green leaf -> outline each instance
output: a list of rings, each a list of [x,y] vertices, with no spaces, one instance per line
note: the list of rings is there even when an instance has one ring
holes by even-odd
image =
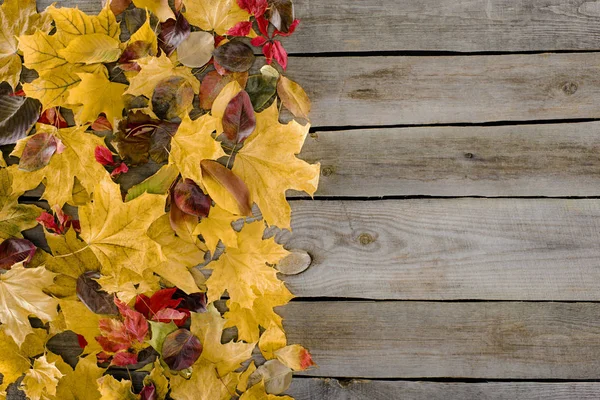
[[[165,165],[158,170],[155,174],[138,184],[129,189],[125,198],[125,202],[132,200],[147,192],[151,194],[165,194],[168,190],[173,182],[177,177],[179,172],[174,165]]]
[[[159,322],[149,321],[151,328],[151,339],[146,342],[155,349],[158,353],[162,354],[162,349],[166,336],[175,331],[179,329],[172,320],[169,324]]]

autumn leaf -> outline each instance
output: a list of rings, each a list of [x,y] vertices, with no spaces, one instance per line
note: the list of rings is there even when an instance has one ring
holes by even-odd
[[[221,377],[213,364],[200,358],[201,362],[197,363],[194,367],[191,378],[187,380],[178,375],[171,377],[171,392],[170,396],[175,400],[230,400],[234,392],[238,382],[239,374],[231,373]]]
[[[57,8],[52,4],[47,10],[54,21],[56,28],[56,37],[63,43],[67,43],[81,35],[97,33],[103,34],[118,40],[121,32],[119,24],[110,8],[108,3],[97,16],[89,16],[77,8]]]
[[[120,41],[107,35],[100,33],[92,33],[79,36],[70,41],[68,45],[64,48],[59,50],[58,54],[70,63],[76,64],[77,63],[91,64],[98,63],[106,63],[116,61],[121,54]]]
[[[207,192],[217,205],[234,214],[245,216],[252,216],[252,204],[249,191],[244,181],[237,176],[229,169],[217,162],[212,160],[201,160],[201,167],[203,182]]]
[[[269,394],[277,395],[282,393],[288,389],[292,381],[293,371],[278,360],[269,360],[259,367],[249,378],[248,386],[253,387],[258,384],[263,383],[265,392]]]
[[[279,113],[275,102],[269,108],[262,112],[257,114],[257,123],[256,130],[246,141],[236,157],[232,171],[246,182],[251,194],[251,198],[259,207],[266,222],[284,229],[290,229],[291,209],[285,198],[286,191],[290,189],[301,190],[313,195],[317,188],[320,171],[320,163],[311,165],[297,158],[296,154],[300,152],[309,129],[309,125],[303,126],[294,121],[284,124],[279,123]]]
[[[216,48],[213,53],[216,62],[225,69],[232,72],[244,72],[249,70],[252,66],[255,60],[254,51],[247,45],[240,41],[230,41]]]
[[[214,36],[208,32],[198,31],[196,32],[191,32],[188,37],[179,43],[177,50],[177,57],[179,62],[188,67],[193,68],[201,67],[207,64],[211,59],[214,48]]]
[[[281,76],[277,85],[277,92],[284,106],[297,117],[301,117],[307,119],[310,112],[311,104],[307,94],[300,85],[284,76]]]
[[[97,280],[105,291],[116,294],[119,299],[127,303],[131,302],[137,295],[152,293],[160,288],[159,281],[159,277],[154,274],[151,268],[149,268],[140,273],[135,272],[127,268],[120,268],[116,270],[104,270],[105,274]]]
[[[161,22],[163,22],[171,18],[176,18],[168,3],[168,0],[133,0],[134,4],[138,7],[143,9],[146,8],[157,16]]]
[[[43,267],[31,268],[25,268],[21,266],[16,266],[0,276],[0,298],[4,299],[0,307],[0,322],[6,326],[5,332],[11,336],[19,346],[24,342],[26,336],[33,332],[27,316],[33,315],[45,321],[49,321],[57,317],[57,301],[43,292],[43,289],[51,285],[55,275]]]
[[[103,267],[111,271],[117,271],[122,268],[127,268],[141,274],[152,262],[160,262],[163,258],[158,244],[149,237],[146,232],[154,220],[164,213],[165,196],[145,193],[133,200],[126,203],[122,202],[119,187],[111,181],[104,180],[97,185],[94,191],[94,201],[90,204],[80,207],[81,238],[85,241],[95,254]]]
[[[24,64],[27,68],[36,70],[39,74],[68,64],[68,61],[58,52],[65,48],[65,44],[60,41],[57,35],[50,35],[39,30],[30,35],[24,35],[19,37],[19,49],[22,53],[24,58]]]
[[[132,381],[123,379],[120,382],[110,375],[105,375],[97,379],[98,389],[101,394],[100,400],[136,400],[140,398],[132,392]]]
[[[309,352],[303,346],[296,344],[290,345],[275,351],[275,357],[283,363],[295,371],[302,371],[307,369],[310,367],[315,365]]]
[[[27,136],[40,114],[40,102],[32,98],[26,98],[19,96],[13,96],[10,94],[0,94],[0,145],[13,144],[19,140]],[[2,166],[6,167],[6,162],[2,160]]]
[[[3,33],[0,39],[0,81],[7,81],[13,89],[16,89],[21,71],[21,60],[18,53],[18,36],[31,34],[37,30],[44,32],[48,32],[51,28],[51,20],[44,14],[37,13],[35,0],[6,0],[0,7],[0,28]]]
[[[208,216],[201,219],[200,223],[195,228],[194,235],[202,235],[209,251],[214,254],[220,240],[227,247],[237,247],[237,233],[233,228],[231,223],[241,218],[239,216],[231,213],[217,206],[213,206],[210,211]]]
[[[53,400],[101,400],[101,394],[98,389],[97,380],[104,374],[104,369],[100,368],[96,365],[96,358],[94,353],[84,358],[80,358],[74,370],[67,366],[68,370],[64,371],[65,375],[59,382],[57,389],[56,395]]]
[[[101,346],[94,338],[100,335],[99,322],[102,316],[94,313],[87,308],[83,303],[78,300],[66,299],[59,300],[61,315],[64,318],[65,330],[70,330],[84,337],[87,343],[85,350],[86,352],[93,353],[102,350]]]
[[[272,238],[262,240],[264,224],[261,220],[245,225],[238,236],[238,248],[227,248],[224,253],[219,259],[208,264],[205,268],[212,269],[212,274],[207,281],[209,302],[218,300],[226,290],[229,294],[232,302],[238,303],[242,307],[251,309],[255,300],[264,292],[288,292],[283,283],[277,279],[277,270],[267,264],[275,264],[289,253]]]
[[[0,354],[3,354],[0,358],[0,373],[3,377],[0,387],[0,394],[6,389],[8,385],[14,382],[26,372],[30,369],[31,365],[29,359],[44,352],[45,341],[47,334],[44,329],[33,329],[33,333],[26,336],[25,340],[19,347],[11,335],[7,331],[6,325],[0,326]]]
[[[239,397],[240,400],[293,400],[293,398],[289,396],[280,396],[269,394],[266,392],[264,383],[261,381],[253,386]]]
[[[213,31],[219,35],[223,35],[231,28],[240,22],[249,20],[250,14],[246,11],[240,8],[235,0],[183,0],[187,11],[183,14],[191,24],[196,26],[205,31]]]
[[[23,239],[9,238],[0,243],[0,270],[9,270],[14,265],[22,262],[25,267],[31,261],[36,251],[36,247],[30,241]]]
[[[203,347],[199,339],[188,330],[180,328],[166,336],[163,342],[161,353],[164,361],[172,371],[180,371],[191,367],[200,356],[202,351]]]
[[[149,375],[145,376],[143,382],[145,386],[154,385],[154,391],[156,394],[156,400],[164,400],[169,390],[169,382],[165,375],[164,369],[161,365],[158,359],[153,363],[153,368]]]
[[[36,218],[41,214],[42,210],[33,205],[28,205],[18,204],[18,197],[22,192],[14,192],[13,185],[13,178],[9,169],[3,169],[0,169],[0,240],[7,239],[13,237],[18,238],[22,238],[21,231],[35,227],[37,224]]]
[[[49,163],[44,167],[32,172],[11,168],[14,180],[13,189],[20,191],[31,190],[44,181],[45,187],[43,197],[51,204],[61,207],[66,203],[70,203],[74,200],[72,194],[76,176],[87,192],[93,192],[94,186],[99,182],[110,179],[108,173],[100,164],[88,161],[94,159],[95,148],[104,144],[103,138],[85,132],[86,126],[61,129],[48,125],[37,125],[37,135],[30,136],[18,142],[11,155],[21,157],[29,140],[44,132],[55,136],[66,147],[61,154],[56,153],[52,156]]]
[[[109,121],[113,126],[117,124],[118,120],[122,119],[122,112],[124,107],[123,94],[128,86],[118,83],[110,82],[104,74],[100,73],[91,74],[87,73],[77,74],[81,80],[78,86],[70,90],[68,101],[72,104],[83,104],[80,112],[75,115],[76,123],[81,124],[90,123],[96,120],[100,113],[104,113]],[[103,101],[98,101],[99,97]]]
[[[56,366],[55,362],[49,363],[45,355],[34,360],[33,367],[27,371],[20,387],[31,400],[47,399],[47,395],[54,396],[56,393],[56,388],[60,379],[63,375]]]

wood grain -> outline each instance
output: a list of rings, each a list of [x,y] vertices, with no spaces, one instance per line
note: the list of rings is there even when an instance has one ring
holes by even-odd
[[[282,233],[278,237],[290,248],[306,251],[312,258],[311,266],[299,275],[283,277],[294,294],[301,297],[339,297],[381,299],[441,300],[475,299],[504,300],[600,300],[600,200],[503,199],[420,199],[416,200],[354,201],[293,201],[292,234]]]
[[[468,303],[428,302],[319,302],[294,302],[281,309],[289,343],[301,343],[310,350],[319,368],[308,370],[305,375],[326,377],[387,378],[427,378],[536,379],[600,379],[600,304],[586,303],[536,303],[490,302]]]
[[[407,195],[454,196],[600,196],[600,135],[600,123],[593,123],[468,127],[435,127],[368,129],[320,132],[308,137],[300,157],[310,162],[321,162],[322,172],[317,196],[373,197]],[[295,193],[291,196],[308,197],[304,193]]]
[[[469,52],[494,51],[600,50],[600,31],[597,26],[600,21],[600,7],[595,0],[579,0],[566,2],[562,0],[526,0],[517,2],[509,0],[454,0],[441,2],[437,0],[383,0],[376,2],[366,2],[362,0],[337,0],[321,1],[295,0],[296,16],[301,19],[301,26],[291,38],[283,38],[286,49],[291,53],[302,53],[425,50]],[[76,6],[88,13],[97,13],[101,7],[101,0],[58,1],[61,6]],[[41,9],[51,4],[52,0],[39,0],[37,6]]]
[[[341,380],[324,378],[296,378],[287,392],[297,400],[314,400],[318,399],[337,400],[380,400],[399,399],[422,400],[513,400],[517,399],[538,400],[595,400],[600,398],[600,383],[545,383],[519,382],[453,383],[394,381],[360,380]]]
[[[378,57],[296,58],[290,61],[288,74],[305,88],[312,101],[311,123],[315,126],[363,126],[474,123],[497,121],[550,120],[600,117],[600,109],[596,104],[600,94],[600,53],[575,54],[423,57]]]

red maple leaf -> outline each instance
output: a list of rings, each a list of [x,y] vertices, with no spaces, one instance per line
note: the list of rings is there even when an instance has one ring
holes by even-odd
[[[256,18],[257,25],[262,36],[258,36],[251,40],[251,45],[258,47],[262,47],[262,51],[266,59],[267,64],[271,64],[274,58],[282,67],[285,70],[287,66],[288,55],[280,41],[273,38],[280,36],[286,37],[291,35],[295,30],[299,23],[299,19],[295,19],[291,25],[288,32],[285,33],[275,29],[272,35],[269,34],[269,21],[263,16],[261,16]]]

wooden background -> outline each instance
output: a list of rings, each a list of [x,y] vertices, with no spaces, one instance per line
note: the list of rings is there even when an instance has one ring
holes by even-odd
[[[298,298],[282,309],[289,341],[309,347],[319,367],[296,376],[288,393],[299,399],[448,400],[483,399],[600,399],[600,52],[600,1],[572,0],[295,0],[297,16],[303,20],[296,34],[283,42],[291,54],[288,76],[302,84],[313,101],[312,129],[301,158],[322,163],[321,185],[314,201],[299,193],[290,193],[293,210],[293,234],[281,236],[289,248],[308,253],[313,261],[306,272],[284,278]],[[101,0],[71,1],[87,12],[98,12]]]

